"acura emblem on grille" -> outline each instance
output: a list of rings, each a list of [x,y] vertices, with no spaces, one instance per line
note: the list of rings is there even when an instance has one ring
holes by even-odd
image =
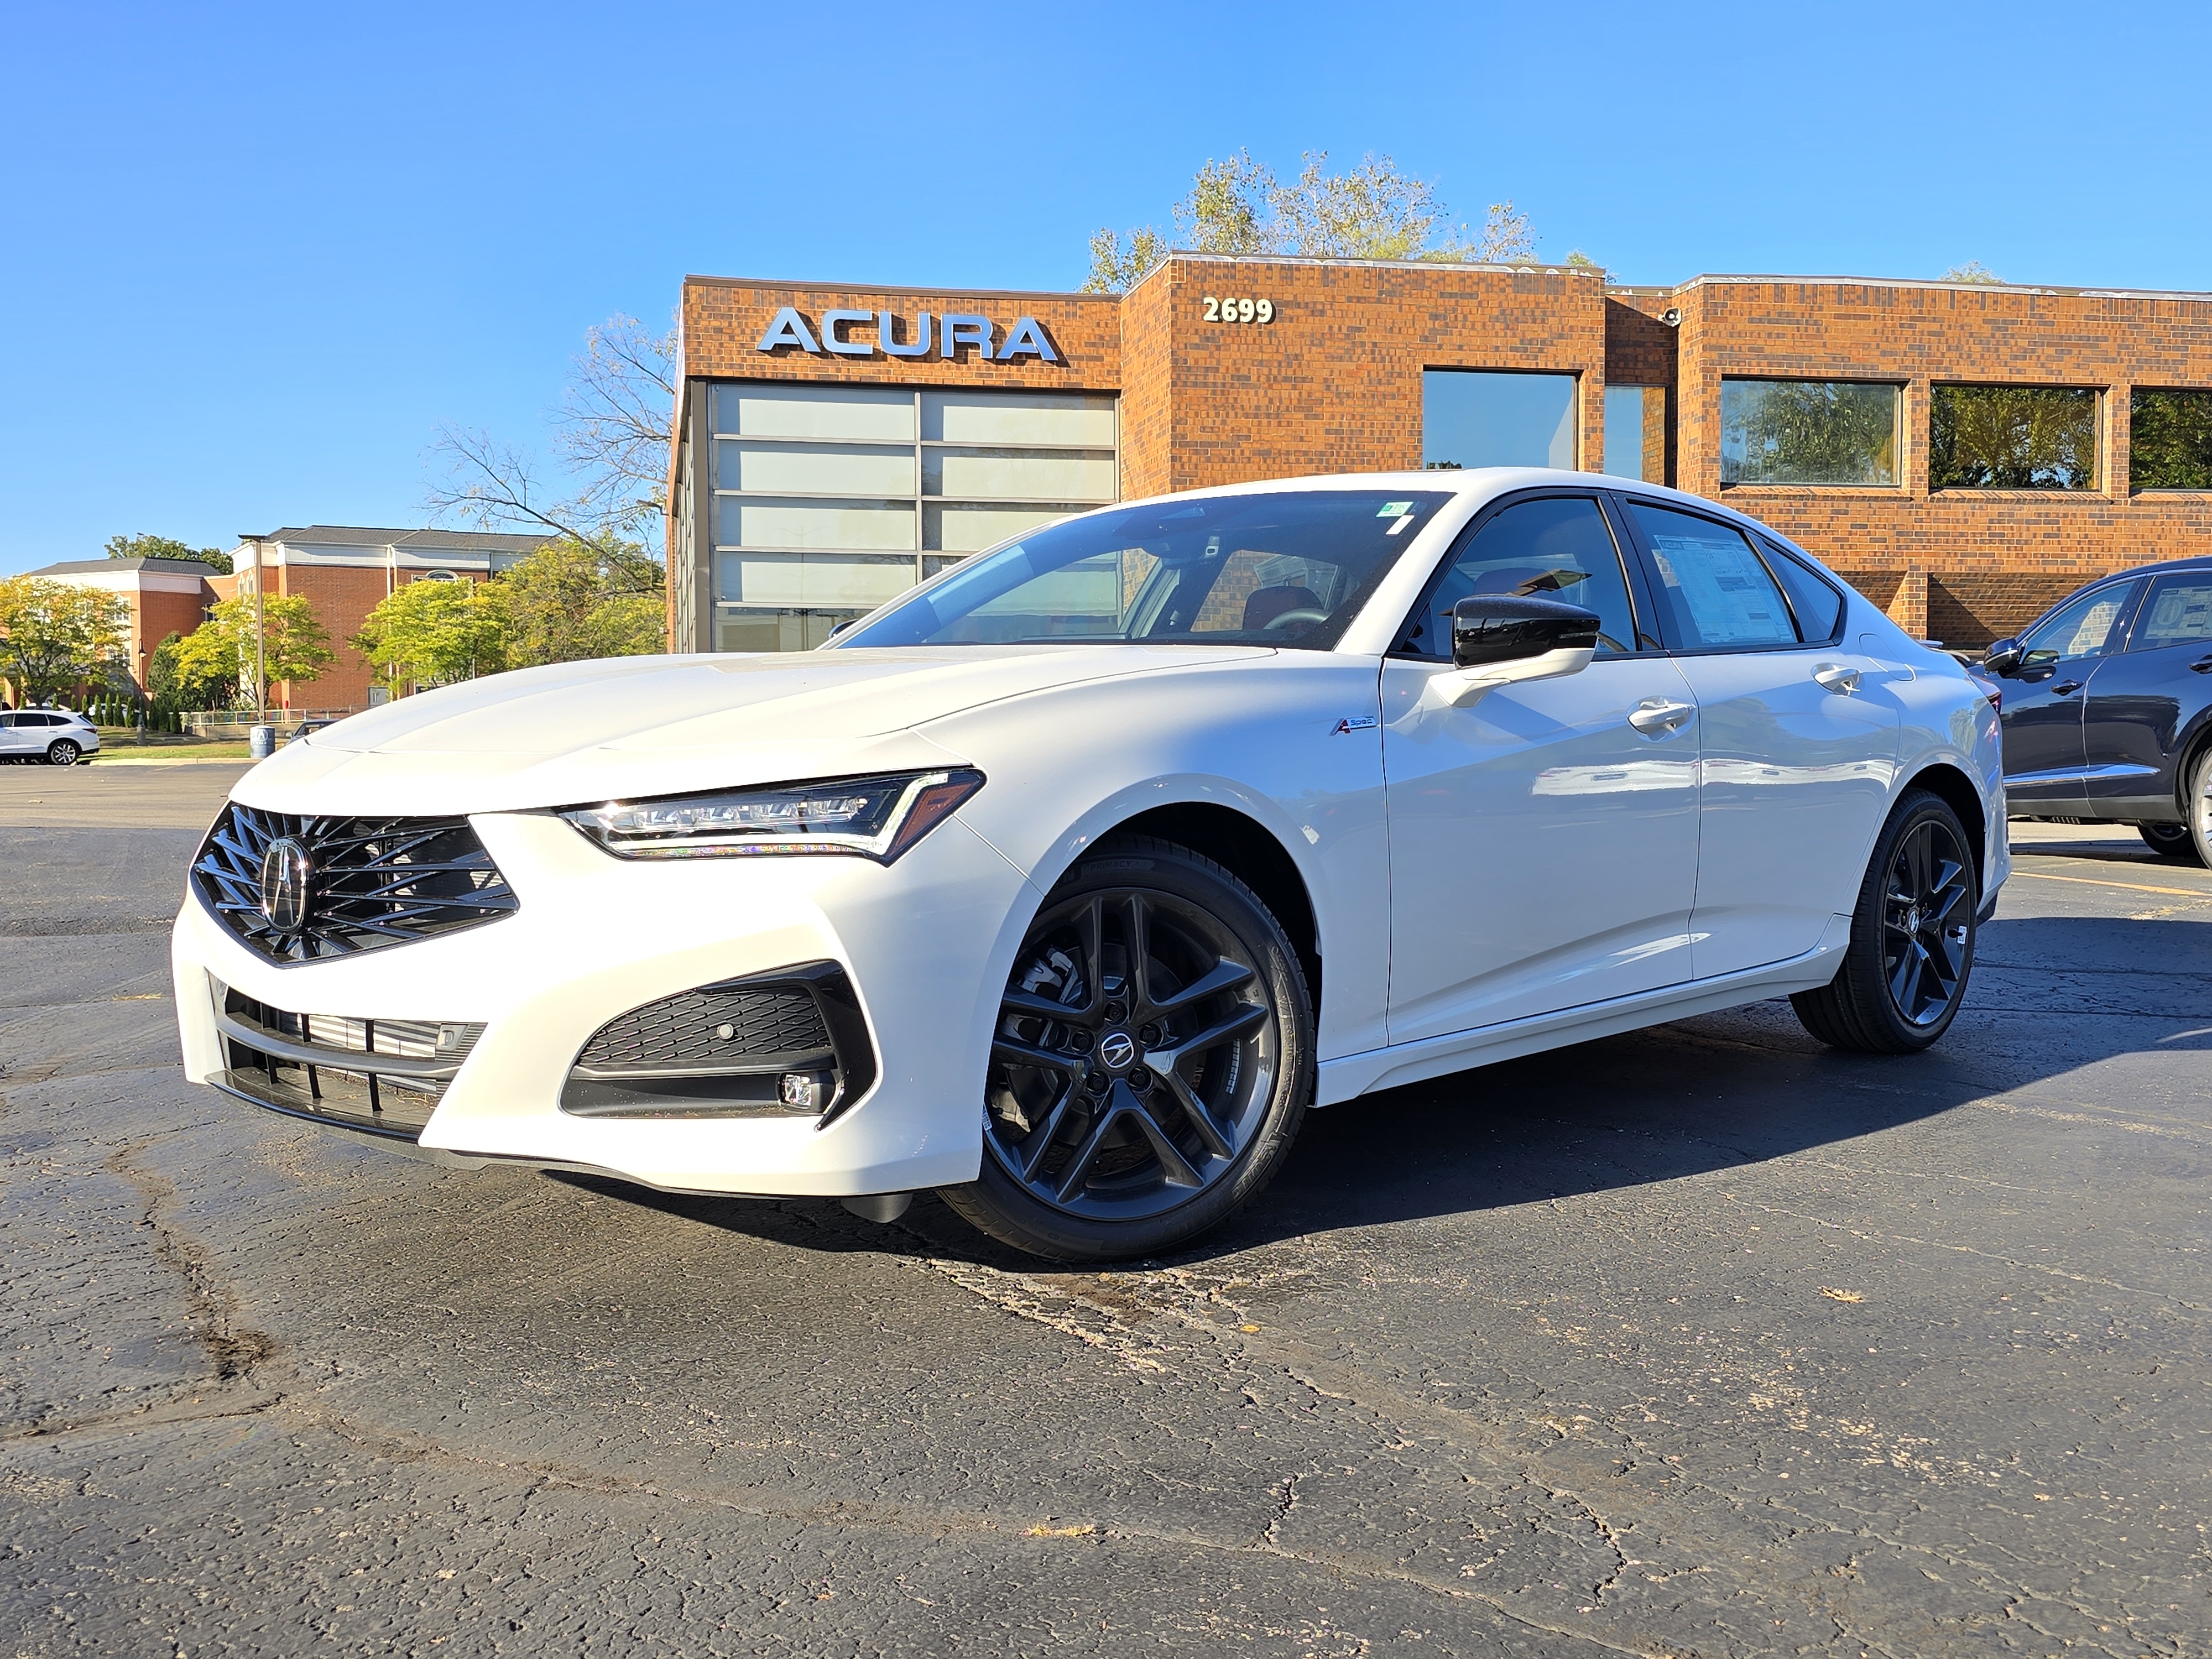
[[[310,879],[313,866],[306,848],[290,836],[281,836],[270,842],[263,855],[259,878],[260,908],[273,927],[285,933],[300,931],[307,918]]]

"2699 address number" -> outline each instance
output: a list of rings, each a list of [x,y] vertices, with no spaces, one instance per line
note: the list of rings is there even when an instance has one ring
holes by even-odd
[[[1272,300],[1264,298],[1223,298],[1205,295],[1202,298],[1203,321],[1239,324],[1269,324],[1275,319],[1275,306]]]

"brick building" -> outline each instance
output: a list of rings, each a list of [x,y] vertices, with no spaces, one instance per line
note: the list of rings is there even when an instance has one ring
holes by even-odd
[[[669,521],[671,641],[676,650],[799,648],[952,561],[1036,523],[1111,500],[1282,475],[1484,464],[1555,465],[1662,482],[1739,506],[1811,548],[1916,632],[1955,645],[1985,644],[2089,577],[2118,567],[2212,550],[2212,295],[1819,278],[1702,276],[1670,289],[1610,287],[1593,270],[1176,254],[1123,296],[857,288],[690,277],[682,291],[684,359]]]
[[[149,655],[169,633],[189,634],[198,629],[209,607],[227,593],[230,578],[197,561],[138,556],[125,559],[106,558],[64,562],[27,573],[35,577],[100,589],[125,600],[129,611],[125,661],[136,684],[143,687]]]
[[[270,703],[278,708],[354,712],[381,700],[386,688],[349,641],[376,605],[401,585],[421,580],[480,581],[506,569],[546,541],[546,536],[316,525],[245,537],[232,554],[235,576],[235,593],[249,599],[261,582],[268,596],[304,596],[329,634],[337,659],[313,682],[272,684]]]

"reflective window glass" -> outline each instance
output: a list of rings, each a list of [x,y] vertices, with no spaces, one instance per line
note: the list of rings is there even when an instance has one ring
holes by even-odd
[[[1509,506],[1491,519],[1462,546],[1423,607],[1401,649],[1438,661],[1451,657],[1451,611],[1462,599],[1488,594],[1540,597],[1579,605],[1600,616],[1601,653],[1627,653],[1638,649],[1632,608],[1619,554],[1598,502],[1589,496],[1532,499]]]
[[[2094,389],[1941,385],[1932,387],[1930,418],[1930,489],[2094,489],[2098,487],[2098,410],[2100,394]]]
[[[1833,636],[1843,612],[1843,595],[1809,568],[1776,544],[1762,538],[1760,544],[1766,556],[1768,566],[1787,591],[1802,636],[1807,641],[1823,641]]]
[[[1571,374],[1436,369],[1423,374],[1423,466],[1445,470],[1498,465],[1575,468],[1577,451],[1575,423],[1576,377]]]
[[[2130,393],[2130,483],[2137,490],[2212,490],[2212,391],[2137,388]]]
[[[1722,385],[1721,482],[1724,484],[1798,484],[1893,487],[1899,481],[1897,436],[1900,389],[1897,386],[1858,383],[1723,379]]]
[[[1681,648],[1794,645],[1798,639],[1781,591],[1745,536],[1729,526],[1650,503],[1632,501],[1628,507],[1650,548],[1660,583],[1658,600],[1667,611]]]
[[[2152,649],[2167,646],[2212,642],[2212,573],[2173,574],[2154,579],[2135,629],[2134,649]]]
[[[2023,642],[2022,666],[2041,666],[2059,661],[2100,654],[2107,648],[2116,623],[2131,589],[2129,584],[2122,583],[2103,587],[2077,597],[2033,630]]]
[[[1605,390],[1604,410],[1605,427],[1603,472],[1656,483],[1665,483],[1665,387],[1608,384]]]
[[[1446,495],[1437,492],[1316,489],[1168,501],[1104,512],[1046,527],[959,566],[937,582],[836,641],[857,647],[1022,642],[1154,641],[1328,650]]]

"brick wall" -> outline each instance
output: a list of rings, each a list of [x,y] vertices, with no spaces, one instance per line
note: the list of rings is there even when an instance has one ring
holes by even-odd
[[[1926,580],[1925,628],[1949,645],[1977,646],[2014,629],[2089,578],[2126,566],[2212,551],[2212,495],[2129,492],[2126,483],[2128,398],[2133,385],[2212,387],[2212,301],[2179,296],[2057,292],[1983,286],[1700,279],[1675,293],[1683,314],[1677,430],[1678,483],[1765,520],[1857,580],[1864,592]],[[1904,386],[1901,488],[1720,487],[1720,380],[1729,374],[1893,381]],[[1927,429],[1932,385],[1975,381],[2096,387],[2104,392],[2103,487],[2094,491],[1930,490]]]
[[[1422,370],[1445,368],[1563,372],[1579,375],[1579,445],[1584,465],[1601,457],[1606,334],[1602,281],[1594,273],[1405,263],[1225,258],[1176,254],[1129,295],[1130,328],[1125,331],[1124,493],[1133,495],[1285,476],[1419,467],[1422,455]],[[1276,319],[1267,325],[1206,321],[1205,295],[1272,300]]]

